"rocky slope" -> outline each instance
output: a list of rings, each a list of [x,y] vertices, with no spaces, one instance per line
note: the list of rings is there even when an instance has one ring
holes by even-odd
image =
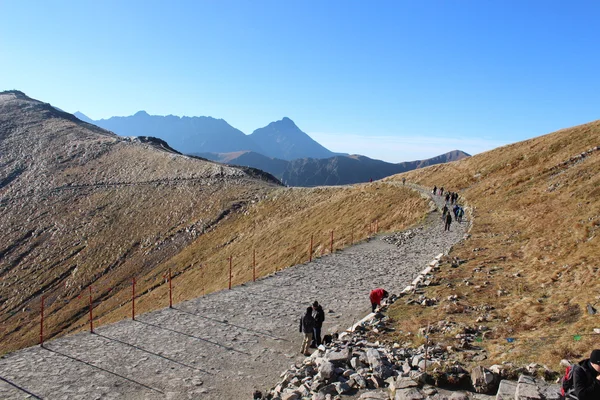
[[[143,275],[174,255],[217,221],[223,211],[240,202],[256,199],[275,185],[275,181],[262,181],[251,177],[239,169],[189,158],[172,150],[163,141],[146,138],[126,139],[84,122],[47,104],[29,98],[19,91],[0,93],[0,228],[3,233],[0,239],[0,312],[2,352],[31,339],[24,330],[37,317],[40,294],[46,294],[48,308],[55,310],[50,321],[65,330],[82,314],[81,305],[73,301],[83,288],[102,277],[110,283],[102,291],[101,297],[135,275]]]

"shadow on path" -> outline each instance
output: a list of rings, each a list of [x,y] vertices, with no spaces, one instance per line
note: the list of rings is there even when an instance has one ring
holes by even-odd
[[[32,396],[36,399],[38,399],[42,400],[42,397],[40,397],[37,395],[20,386],[5,378],[0,376],[0,381],[6,382],[6,383],[19,390],[23,392],[28,394],[28,395]]]
[[[164,392],[158,389],[149,386],[132,379],[106,369],[95,365],[88,362],[69,355],[65,354],[53,349],[49,348],[45,345],[44,349],[77,362],[82,363],[93,368],[97,369],[122,379],[128,381],[152,391],[157,392],[164,395]]]
[[[264,336],[275,340],[279,340],[289,342],[289,340],[275,336],[269,332],[267,333],[249,328],[241,326],[225,321],[205,316],[195,313],[181,309],[182,308],[173,307],[173,309],[186,314],[200,318],[223,324],[254,333],[254,334]]]
[[[209,372],[200,368],[189,365],[170,358],[157,353],[152,352],[132,344],[122,341],[118,339],[106,336],[95,332],[95,335],[106,339],[112,341],[125,345],[146,353],[166,360],[184,367],[188,368],[208,374],[213,374]]]
[[[137,319],[136,318],[135,322],[161,329],[192,338],[198,340],[229,350],[235,352],[246,355],[250,355],[250,353],[238,350],[232,347],[229,347],[213,341],[203,338],[199,337],[183,332],[172,329],[148,322]]]

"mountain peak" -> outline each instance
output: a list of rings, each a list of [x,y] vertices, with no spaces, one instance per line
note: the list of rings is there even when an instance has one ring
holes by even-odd
[[[134,114],[135,117],[142,117],[149,116],[149,115],[146,111],[142,110],[139,111]]]
[[[287,117],[283,117],[281,120],[275,121],[268,125],[281,126],[287,128],[294,128],[298,129],[296,123],[295,125],[294,121]]]

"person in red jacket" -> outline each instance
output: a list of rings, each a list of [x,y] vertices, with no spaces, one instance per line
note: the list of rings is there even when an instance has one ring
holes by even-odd
[[[370,292],[370,299],[372,307],[372,312],[375,312],[376,308],[381,305],[381,300],[388,297],[388,292],[383,289],[379,288],[375,289]]]

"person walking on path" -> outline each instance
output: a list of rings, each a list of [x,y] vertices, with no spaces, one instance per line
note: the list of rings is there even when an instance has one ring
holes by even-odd
[[[436,195],[437,193],[437,187],[438,186],[434,185],[432,193],[434,194],[432,195]]]
[[[448,212],[446,213],[445,222],[444,231],[450,231],[450,226],[452,222],[452,218],[450,212]]]
[[[381,305],[381,300],[388,297],[388,292],[383,289],[379,288],[378,288],[371,291],[369,296],[372,308],[372,312],[375,312],[376,308]]]
[[[403,177],[402,180],[403,185],[405,185],[406,180],[407,179]]]
[[[449,212],[449,210],[446,204],[444,204],[444,207],[442,209],[442,220],[445,221],[446,214],[450,213]]]
[[[315,320],[312,315],[313,307],[308,307],[305,314],[300,318],[300,326],[299,330],[304,335],[301,353],[307,356],[310,355],[309,350],[310,345],[313,337],[314,328],[316,324]]]
[[[315,320],[315,326],[313,330],[313,338],[312,342],[311,347],[317,347],[322,344],[321,334],[321,330],[323,323],[325,319],[325,314],[321,305],[315,300],[312,307],[312,315]]]
[[[573,372],[573,380],[574,394],[576,395],[578,400],[595,400],[600,399],[600,349],[596,349],[591,352],[590,358],[581,361],[578,366],[576,366]]]

